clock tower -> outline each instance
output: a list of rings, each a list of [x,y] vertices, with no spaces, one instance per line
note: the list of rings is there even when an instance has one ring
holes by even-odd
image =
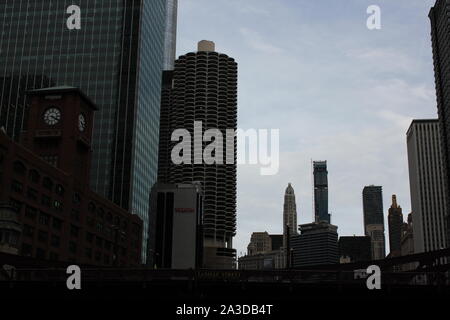
[[[94,113],[97,109],[93,102],[77,88],[71,87],[52,87],[28,92],[30,106],[27,125],[22,137],[22,144],[47,162],[68,174],[72,175],[76,184],[88,186],[91,157],[92,151],[91,147]]]

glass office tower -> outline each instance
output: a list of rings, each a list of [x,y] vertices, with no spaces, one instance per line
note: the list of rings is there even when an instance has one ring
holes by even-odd
[[[315,221],[318,222],[324,222],[331,223],[331,219],[330,215],[328,211],[328,180],[327,161],[314,161],[313,164],[314,186],[314,199]]]
[[[363,203],[364,225],[365,235],[371,237],[372,255],[372,260],[385,259],[385,234],[383,209],[382,186],[374,186],[372,185],[364,187],[363,192]]]
[[[27,106],[25,92],[30,89],[63,85],[78,86],[96,103],[99,109],[95,116],[91,185],[94,190],[141,217],[147,230],[149,194],[157,173],[161,79],[163,66],[167,0],[32,0],[0,0],[0,124],[12,138],[17,139],[25,121]],[[79,6],[80,28],[69,28],[74,11],[72,5]],[[148,231],[144,229],[144,255]]]

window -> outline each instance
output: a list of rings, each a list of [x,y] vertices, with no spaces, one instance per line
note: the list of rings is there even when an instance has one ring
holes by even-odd
[[[42,195],[41,199],[41,203],[45,206],[47,207],[51,207],[51,199],[50,197],[46,195]]]
[[[53,228],[56,230],[61,230],[62,228],[63,221],[59,219],[55,218],[53,218]]]
[[[13,165],[13,169],[16,174],[21,175],[25,175],[26,171],[26,167],[25,166],[22,162],[18,161],[15,161]]]
[[[96,250],[95,257],[95,261],[100,261],[101,259],[101,252],[97,251]]]
[[[53,205],[56,210],[56,211],[61,212],[63,211],[63,205],[60,201],[56,200],[54,200]]]
[[[112,215],[109,211],[106,215],[106,220],[108,223],[112,223],[113,217],[112,219]]]
[[[16,180],[13,180],[11,187],[11,190],[14,192],[21,194],[23,193],[23,184]]]
[[[81,202],[81,197],[79,193],[74,193],[73,196],[73,202],[75,205],[79,205]]]
[[[51,238],[51,245],[56,248],[59,248],[60,244],[60,237],[56,236],[57,235],[52,235]]]
[[[22,204],[23,206],[22,202],[19,201],[13,198],[10,198],[10,205],[16,209],[19,213],[22,208]]]
[[[41,211],[39,218],[39,223],[42,225],[48,226],[49,224],[50,216],[42,212]]]
[[[110,256],[105,254],[104,257],[104,264],[109,265],[110,263]]]
[[[101,233],[103,230],[104,225],[102,223],[98,222],[96,226],[97,231]]]
[[[107,241],[105,241],[104,244],[104,248],[109,251],[110,249],[111,251],[111,242]]]
[[[62,196],[64,195],[65,190],[63,186],[59,184],[57,186],[56,184],[55,192],[57,195]]]
[[[47,177],[46,176],[43,180],[43,187],[49,190],[52,190],[53,188],[53,183],[51,179]]]
[[[29,178],[33,183],[38,184],[40,180],[40,176],[39,174],[36,170],[32,169],[29,174]]]

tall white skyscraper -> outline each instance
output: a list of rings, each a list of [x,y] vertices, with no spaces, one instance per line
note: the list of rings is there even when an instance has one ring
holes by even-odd
[[[431,251],[446,248],[445,220],[446,208],[444,182],[444,174],[441,157],[441,143],[438,119],[433,120],[414,120],[411,125],[407,133],[407,141],[411,198],[414,248],[416,253]]]
[[[287,243],[287,239],[288,231],[290,236],[296,235],[298,234],[297,229],[297,215],[295,195],[294,190],[290,182],[286,189],[284,198],[283,221],[283,244],[286,249]]]

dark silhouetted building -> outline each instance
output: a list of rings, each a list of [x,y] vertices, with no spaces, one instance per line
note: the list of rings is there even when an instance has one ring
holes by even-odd
[[[271,239],[272,245],[272,250],[280,250],[282,248],[283,244],[283,235],[269,235]]]
[[[288,252],[290,252],[290,245],[289,240],[291,236],[297,235],[297,215],[295,194],[294,190],[290,182],[285,191],[284,199],[283,212],[283,246],[287,260],[291,259],[289,254],[288,256]],[[291,261],[286,261],[287,266]]]
[[[27,128],[20,137],[21,144],[16,143],[5,134],[0,131],[0,202],[7,202],[17,210],[18,219],[22,226],[22,236],[19,254],[47,260],[64,261],[89,265],[100,265],[135,266],[141,264],[142,237],[143,224],[141,219],[90,190],[89,182],[92,148],[91,138],[93,127],[95,105],[78,89],[71,87],[58,87],[32,91]]]
[[[438,114],[439,119],[440,151],[441,163],[443,167],[444,197],[446,208],[450,208],[450,110],[450,35],[448,31],[450,24],[448,17],[450,14],[449,0],[437,0],[435,4],[431,9],[429,15],[431,23],[431,28],[432,50],[433,54]],[[445,217],[446,229],[446,246],[450,248],[450,212],[446,211]],[[416,227],[413,235],[416,237]],[[416,246],[416,250],[422,250]],[[414,226],[418,219],[414,219],[415,221]]]
[[[363,202],[364,224],[365,235],[371,237],[372,260],[385,259],[385,235],[383,207],[382,190],[382,186],[372,186],[374,185],[364,187],[363,192]]]
[[[292,267],[297,268],[320,265],[335,264],[339,263],[339,256],[338,239],[337,226],[332,225],[325,222],[313,223],[301,225],[299,227],[300,234],[296,236],[291,237],[291,244],[293,251],[293,256]]]
[[[150,209],[151,213],[155,214],[154,221],[156,232],[153,239],[149,234],[149,240],[155,243],[148,245],[149,250],[147,263],[155,268],[182,269],[196,269],[202,267],[203,240],[202,233],[203,203],[203,198],[200,184],[179,184],[175,185],[163,184],[158,183],[152,188],[151,201],[152,205]],[[151,216],[150,221],[153,221],[153,217]]]
[[[331,223],[331,219],[330,215],[328,211],[328,180],[327,161],[314,161],[313,165],[314,185],[314,199],[315,221],[318,222],[324,222]]]
[[[224,54],[216,52],[214,43],[209,41],[200,41],[198,47],[198,51],[182,55],[176,60],[173,73],[164,73],[163,98],[161,105],[160,167],[158,178],[159,182],[172,184],[200,182],[202,186],[204,197],[204,214],[203,218],[204,246],[203,262],[205,267],[230,269],[235,267],[236,257],[236,252],[233,248],[233,238],[236,232],[236,153],[229,160],[226,150],[226,143],[221,144],[223,157],[217,162],[207,164],[201,156],[199,162],[197,157],[203,155],[203,149],[209,144],[204,141],[200,147],[193,142],[196,138],[194,128],[195,122],[201,123],[201,128],[195,131],[203,136],[206,130],[213,129],[218,129],[225,140],[228,130],[237,130],[237,64],[234,59]],[[171,151],[180,141],[171,141],[171,134],[178,129],[186,129],[191,138],[191,152],[188,163],[176,164],[172,162]],[[236,136],[231,136],[231,144],[236,151]],[[216,156],[220,158],[219,151]]]
[[[8,77],[0,88],[0,127],[4,126],[9,136],[17,140],[25,122],[27,103],[22,92],[32,89],[68,85],[79,87],[100,107],[96,114],[92,140],[93,154],[90,182],[93,190],[122,207],[139,215],[144,220],[144,237],[147,238],[149,195],[157,176],[159,121],[161,82],[165,50],[166,9],[168,0],[127,0],[95,1],[89,0],[61,1],[35,0],[25,3],[18,1],[0,1],[0,11],[4,17],[0,21],[0,74]],[[81,28],[70,29],[67,24],[70,15],[67,11],[70,5],[77,5],[81,12]],[[173,36],[167,47],[173,47]],[[174,9],[177,4],[172,1]],[[145,256],[145,240],[143,251]]]
[[[430,119],[426,120],[413,120],[407,133],[407,142],[409,174],[411,203],[413,226],[414,247],[415,253],[420,253],[438,250],[446,247],[446,234],[445,219],[447,212],[447,207],[446,198],[442,147],[439,123],[437,119]]]
[[[266,232],[253,232],[248,248],[247,255],[243,256],[238,259],[238,268],[241,270],[267,270],[282,269],[286,267],[285,256],[285,252],[283,248],[283,235],[270,235]]]
[[[341,236],[339,239],[339,255],[341,263],[349,263],[369,261],[372,259],[371,248],[371,238],[367,236]]]
[[[392,203],[389,209],[388,218],[389,237],[390,251],[390,256],[393,257],[397,256],[401,256],[401,242],[404,225],[403,215],[402,212],[402,208],[397,204],[397,200],[396,195],[392,195]]]

